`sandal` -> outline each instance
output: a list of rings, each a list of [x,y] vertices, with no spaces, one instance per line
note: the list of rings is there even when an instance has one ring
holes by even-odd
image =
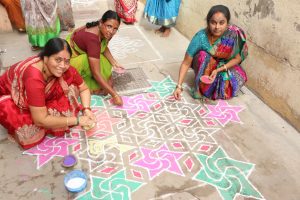
[[[31,50],[34,51],[35,51],[42,49],[38,46],[31,46]]]

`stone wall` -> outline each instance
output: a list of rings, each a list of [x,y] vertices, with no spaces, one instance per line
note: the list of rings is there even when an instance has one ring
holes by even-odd
[[[247,72],[249,80],[247,86],[253,91],[268,105],[286,119],[300,131],[300,17],[299,13],[300,7],[300,0],[242,0],[238,1],[228,0],[219,1],[213,0],[182,0],[180,11],[176,27],[180,32],[190,39],[201,28],[206,27],[205,18],[207,13],[211,6],[218,4],[223,4],[229,7],[231,11],[232,17],[231,23],[238,25],[245,31],[248,37],[249,53],[249,57],[244,61],[243,65]],[[145,0],[140,1],[145,3]]]

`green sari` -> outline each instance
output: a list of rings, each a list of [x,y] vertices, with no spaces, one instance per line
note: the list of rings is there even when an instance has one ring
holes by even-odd
[[[69,44],[70,44],[72,51],[72,56],[70,62],[71,65],[76,68],[79,73],[91,91],[97,91],[102,88],[100,86],[94,78],[93,76],[89,65],[88,56],[85,52],[78,47],[75,42],[72,42],[72,46],[70,41],[72,33],[71,35],[68,35],[66,39]],[[99,66],[102,77],[107,81],[111,78],[112,72],[112,66],[110,62],[108,60],[103,54],[108,44],[107,40],[104,38],[101,42],[100,60],[100,66]]]

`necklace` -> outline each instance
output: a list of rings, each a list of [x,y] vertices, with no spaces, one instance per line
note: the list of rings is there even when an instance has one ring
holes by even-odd
[[[214,39],[213,35],[209,34],[209,42],[212,46],[213,45],[216,39]]]
[[[49,77],[47,76],[47,72],[45,64],[43,64],[42,70],[43,76],[46,82],[50,81],[49,80]]]

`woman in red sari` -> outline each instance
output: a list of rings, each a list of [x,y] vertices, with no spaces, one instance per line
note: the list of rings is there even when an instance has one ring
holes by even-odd
[[[90,126],[95,122],[95,118],[90,109],[90,91],[77,71],[69,65],[71,54],[71,48],[65,40],[58,38],[53,38],[48,41],[39,56],[34,56],[13,65],[0,77],[0,124],[6,128],[9,134],[25,149],[30,148],[41,142],[47,133],[51,134],[55,136],[63,136],[65,132],[69,132],[69,127],[77,125],[86,126]],[[77,102],[78,96],[81,98],[82,106]],[[77,114],[81,109],[83,113],[82,117]]]
[[[119,17],[122,18],[124,23],[128,24],[132,24],[137,21],[136,20],[135,15],[137,10],[137,6],[138,0],[115,0],[115,5],[116,11]]]

